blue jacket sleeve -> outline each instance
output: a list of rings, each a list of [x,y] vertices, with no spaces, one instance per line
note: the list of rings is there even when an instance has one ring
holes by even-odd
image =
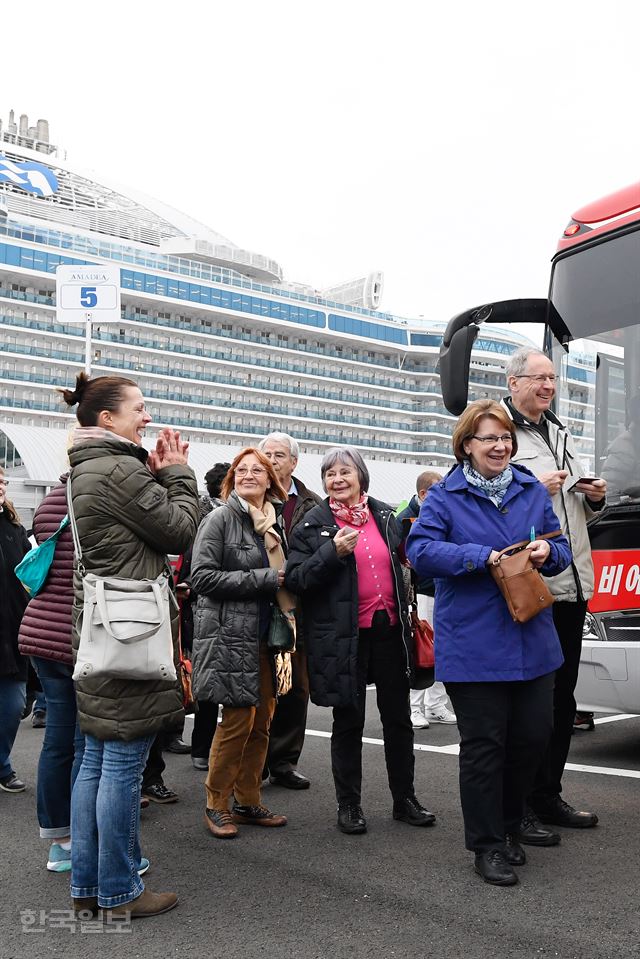
[[[432,488],[423,504],[419,517],[413,524],[406,541],[406,554],[418,577],[464,576],[485,570],[486,564],[492,550],[491,546],[473,543],[457,544],[448,541],[451,529],[451,518],[445,500],[445,494],[440,489]]]

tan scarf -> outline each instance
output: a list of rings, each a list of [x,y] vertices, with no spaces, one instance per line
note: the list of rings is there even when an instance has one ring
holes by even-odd
[[[276,520],[275,507],[266,499],[261,510],[245,501],[249,515],[252,520],[255,532],[263,538],[270,568],[278,570],[283,569],[285,564],[285,559],[281,538],[274,528]],[[277,695],[284,695],[290,691],[292,683],[291,653],[276,653],[274,658],[275,662]],[[296,627],[294,612],[296,600],[284,587],[279,587],[276,593],[276,600],[281,610],[287,616],[295,637]]]

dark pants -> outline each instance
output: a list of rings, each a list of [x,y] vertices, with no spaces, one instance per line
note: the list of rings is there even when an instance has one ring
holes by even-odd
[[[38,766],[37,791],[37,811],[41,837],[56,840],[69,838],[70,833],[71,811],[71,791],[81,765],[84,749],[84,736],[80,731],[77,721],[76,698],[71,666],[40,657],[31,658],[46,697],[47,711],[47,721]]]
[[[191,741],[191,754],[193,758],[209,759],[212,741],[216,730],[218,717],[218,704],[206,700],[198,701],[198,707],[194,715],[194,726]]]
[[[163,784],[163,773],[166,767],[163,755],[164,733],[158,733],[155,736],[150,747],[143,772],[142,785],[143,790],[153,785]]]
[[[534,810],[543,806],[548,799],[561,795],[561,781],[570,746],[576,707],[574,692],[577,681],[582,644],[582,635],[587,606],[586,602],[561,602],[555,602],[552,608],[554,622],[560,641],[565,662],[555,673],[554,705],[553,710],[553,732],[546,751],[537,773],[530,797],[530,804]]]
[[[409,680],[406,674],[406,656],[399,626],[390,627],[385,612],[378,623],[369,629],[361,629],[359,635],[357,669],[357,704],[344,707],[334,707],[331,743],[332,770],[334,778],[338,805],[360,804],[362,773],[362,735],[364,727],[367,682],[375,683],[377,702],[383,728],[385,758],[390,789],[395,800],[414,795],[414,771],[413,730],[410,718],[409,695]]]
[[[18,730],[26,700],[26,682],[17,676],[0,676],[0,778],[5,779],[14,773],[10,758],[11,753]]]
[[[296,768],[304,742],[309,696],[309,685],[307,669],[307,658],[304,648],[301,644],[292,656],[292,688],[286,695],[278,699],[270,730],[270,738],[267,765],[271,772],[282,773]]]
[[[517,833],[523,813],[525,800],[552,731],[553,688],[554,673],[533,680],[516,682],[449,682],[445,684],[453,705],[461,738],[459,764],[460,795],[465,829],[465,844],[468,849],[477,853],[504,848],[505,832]]]

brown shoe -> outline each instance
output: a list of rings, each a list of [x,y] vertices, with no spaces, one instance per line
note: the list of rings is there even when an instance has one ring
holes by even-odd
[[[107,921],[116,920],[123,920],[155,916],[169,911],[177,905],[179,899],[175,893],[155,893],[146,888],[135,900],[107,909],[102,908],[102,918]]]
[[[228,810],[207,809],[205,811],[205,822],[210,831],[216,838],[225,839],[235,838],[238,833],[238,829],[234,824]]]
[[[84,920],[97,916],[99,907],[97,897],[80,897],[76,898],[72,898],[72,910],[76,919]]]
[[[262,805],[242,805],[234,803],[232,809],[232,816],[233,822],[241,824],[247,824],[271,827],[276,827],[285,826],[287,823],[287,816],[275,814]]]

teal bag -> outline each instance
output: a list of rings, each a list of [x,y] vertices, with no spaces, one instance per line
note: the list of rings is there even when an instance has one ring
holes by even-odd
[[[35,597],[45,584],[53,560],[58,537],[69,523],[69,518],[67,514],[61,522],[57,530],[52,535],[39,545],[32,548],[15,568],[15,574],[31,598]]]

